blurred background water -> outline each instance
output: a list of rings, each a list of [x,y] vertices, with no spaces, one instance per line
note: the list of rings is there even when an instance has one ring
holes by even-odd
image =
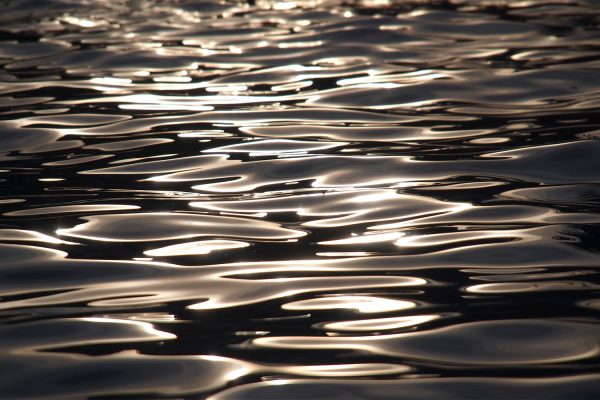
[[[289,399],[598,398],[600,391],[600,281],[598,277],[600,232],[600,2],[590,0],[302,1],[0,0],[0,399]]]

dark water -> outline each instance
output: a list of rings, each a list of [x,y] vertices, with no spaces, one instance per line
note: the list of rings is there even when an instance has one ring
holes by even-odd
[[[600,398],[600,141],[600,2],[591,0],[521,1],[272,1],[0,0],[0,399],[386,399],[497,398],[501,399]]]

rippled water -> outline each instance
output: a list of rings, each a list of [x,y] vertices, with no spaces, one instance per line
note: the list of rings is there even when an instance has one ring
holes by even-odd
[[[600,391],[600,256],[600,2],[591,0],[515,1],[289,1],[0,0],[0,399],[283,399],[598,398]]]

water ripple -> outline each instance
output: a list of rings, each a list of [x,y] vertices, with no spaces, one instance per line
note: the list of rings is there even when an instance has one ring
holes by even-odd
[[[592,0],[523,1],[233,0],[7,0],[0,3],[0,365],[0,399],[130,398],[159,399],[342,399],[596,398],[599,388],[599,266],[600,133],[600,53],[598,3]]]

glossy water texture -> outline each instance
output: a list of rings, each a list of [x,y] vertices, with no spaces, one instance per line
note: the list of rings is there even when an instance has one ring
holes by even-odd
[[[3,0],[0,12],[0,399],[390,399],[600,399],[600,2],[592,0],[304,1]]]

